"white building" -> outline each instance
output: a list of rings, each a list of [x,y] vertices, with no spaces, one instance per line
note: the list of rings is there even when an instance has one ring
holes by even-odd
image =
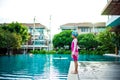
[[[35,23],[35,28],[33,24],[34,23],[21,23],[24,25],[28,27],[28,29],[30,36],[31,36],[29,40],[26,44],[21,47],[26,50],[30,50],[41,49],[39,50],[44,49],[48,50],[49,38],[48,33],[48,29],[46,28],[47,27],[39,23]]]
[[[89,33],[92,32],[97,33],[104,30],[106,26],[106,23],[105,22],[101,22],[95,23],[94,24],[89,22],[84,22],[82,23],[68,23],[60,26],[60,27],[62,31],[67,30],[77,30],[79,34]]]

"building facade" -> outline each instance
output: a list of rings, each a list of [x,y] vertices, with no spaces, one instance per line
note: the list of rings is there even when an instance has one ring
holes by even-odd
[[[108,1],[102,12],[102,15],[107,15],[108,16],[108,20],[106,24],[106,26],[115,27],[115,26],[119,26],[120,24],[120,0],[108,0]]]
[[[106,23],[105,22],[101,22],[95,23],[94,24],[89,22],[86,22],[82,23],[68,23],[60,26],[60,28],[62,31],[67,30],[74,30],[78,31],[79,34],[92,33],[90,32],[98,33],[104,30],[106,25]]]
[[[48,50],[48,45],[49,41],[48,30],[45,26],[39,23],[35,23],[35,25],[32,24],[34,23],[21,23],[25,26],[28,27],[28,31],[30,35],[30,38],[28,42],[22,46],[23,49],[30,50],[41,49],[39,50],[44,49]]]
[[[104,8],[102,12],[102,15],[107,15],[108,16],[108,20],[106,24],[106,26],[111,27],[113,28],[109,31],[117,33],[115,34],[118,35],[120,34],[120,0],[108,0],[107,3]],[[118,42],[116,48],[115,49],[115,53],[116,55],[120,54],[120,42]],[[117,41],[120,41],[119,37]]]

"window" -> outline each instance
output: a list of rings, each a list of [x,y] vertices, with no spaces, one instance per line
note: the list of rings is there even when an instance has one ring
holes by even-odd
[[[102,28],[98,27],[99,28],[95,28],[95,32],[100,32],[104,30],[106,28]]]
[[[38,28],[37,31],[41,33],[42,34],[43,34],[43,30],[45,29]]]
[[[45,41],[41,41],[37,40],[35,41],[35,45],[45,45]]]
[[[90,31],[89,28],[86,27],[82,27],[81,30],[81,32],[89,32]]]
[[[43,37],[45,36],[42,34],[40,34],[39,39],[41,40],[45,39]]]
[[[30,33],[32,33],[32,28],[29,28],[28,31]]]

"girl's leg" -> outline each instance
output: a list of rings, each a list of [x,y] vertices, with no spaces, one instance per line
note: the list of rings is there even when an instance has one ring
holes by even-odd
[[[73,72],[72,70],[72,74],[78,74],[78,65],[77,61],[74,61],[74,65],[75,67]]]
[[[78,62],[76,61],[74,61],[75,65],[75,72],[77,75],[78,71]]]
[[[73,56],[74,62],[74,66],[75,68],[73,72],[71,73],[76,74],[78,73],[78,65],[77,58],[74,54]]]

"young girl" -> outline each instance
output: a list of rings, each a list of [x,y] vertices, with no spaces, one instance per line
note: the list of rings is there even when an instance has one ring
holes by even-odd
[[[78,59],[78,43],[77,39],[78,33],[75,31],[73,31],[72,34],[73,42],[72,40],[71,46],[71,50],[72,52],[71,57],[72,57],[74,61],[75,69],[72,73],[74,74],[78,74],[78,61],[77,63]]]

